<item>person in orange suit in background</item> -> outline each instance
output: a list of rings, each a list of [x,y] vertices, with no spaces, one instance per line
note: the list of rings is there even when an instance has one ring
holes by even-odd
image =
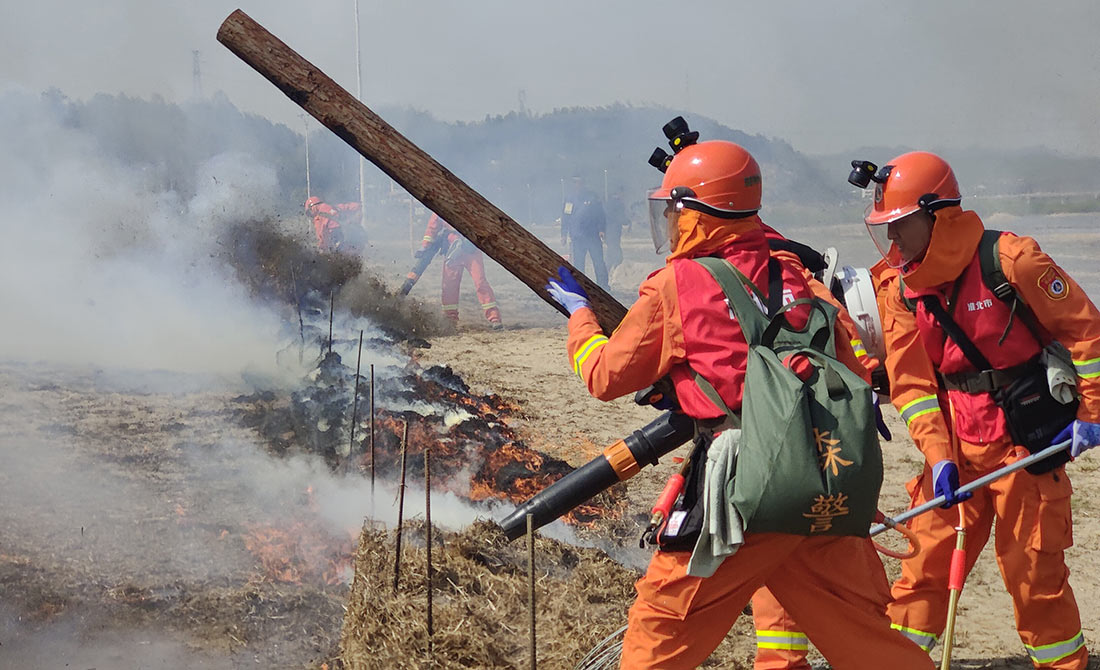
[[[955,545],[955,527],[961,523],[967,531],[965,571],[969,572],[995,527],[995,552],[1004,582],[1014,602],[1017,631],[1035,667],[1085,670],[1088,660],[1078,609],[1069,581],[1063,551],[1072,544],[1071,485],[1062,459],[1050,458],[1006,476],[972,494],[957,495],[957,488],[1046,446],[1061,427],[1072,437],[1072,457],[1100,442],[1100,313],[1078,285],[1031,238],[991,231],[1005,279],[996,294],[987,284],[980,251],[985,228],[977,213],[962,210],[960,190],[952,169],[941,157],[923,151],[898,155],[881,170],[867,162],[855,161],[852,182],[863,187],[876,180],[874,199],[865,216],[866,226],[884,258],[873,269],[886,346],[885,364],[893,402],[926,460],[923,472],[907,485],[914,506],[945,495],[945,508],[966,500],[956,509],[938,509],[910,521],[923,550],[904,562],[887,611],[896,628],[929,651],[946,625],[950,558]],[[1016,434],[1047,436],[1027,446],[1010,433],[1009,420],[999,400],[1032,374],[1039,389],[1050,394],[1040,353],[1055,339],[1069,349],[1081,403],[1058,420],[1059,412],[1044,412],[1034,430]],[[1027,413],[1008,409],[1014,423]],[[867,171],[861,183],[856,171]]]
[[[443,314],[451,326],[457,326],[459,319],[459,302],[461,281],[464,269],[469,273],[474,283],[477,296],[485,317],[491,328],[499,330],[503,328],[501,316],[493,290],[489,283],[485,273],[483,253],[449,224],[433,213],[424,234],[421,247],[416,253],[417,259],[426,252],[438,235],[446,236],[447,242],[443,249],[444,263],[442,273],[441,301]]]
[[[748,346],[736,320],[731,319],[721,288],[694,258],[715,254],[731,262],[757,286],[769,286],[769,265],[775,268],[784,293],[795,299],[812,296],[799,265],[772,256],[757,213],[760,206],[760,170],[750,154],[734,142],[708,141],[683,147],[669,163],[661,187],[651,195],[651,202],[665,214],[654,222],[655,239],[663,231],[672,250],[664,266],[640,285],[639,297],[610,337],[604,335],[583,289],[564,267],[547,287],[552,297],[570,313],[568,351],[574,368],[593,396],[607,401],[646,387],[667,375],[672,379],[681,408],[702,430],[719,431],[726,413],[711,402],[696,383],[693,370],[713,386],[728,408],[740,410]],[[621,668],[695,668],[719,645],[755,591],[765,585],[800,624],[835,668],[930,669],[931,659],[892,627],[885,614],[887,584],[883,567],[871,548],[869,537],[747,533],[737,552],[723,560],[710,578],[687,575],[690,552],[657,550],[640,581],[624,638]],[[854,371],[863,369],[838,325],[837,356]],[[807,305],[796,305],[787,312],[797,328],[808,317]]]
[[[358,220],[361,207],[359,202],[339,203],[335,205],[330,205],[317,196],[310,196],[305,203],[306,214],[312,218],[312,222],[319,250],[326,252],[340,251],[351,254],[359,253],[363,250],[364,234]]]

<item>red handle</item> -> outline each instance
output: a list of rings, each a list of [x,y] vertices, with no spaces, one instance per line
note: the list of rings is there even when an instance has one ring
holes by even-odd
[[[953,550],[950,564],[948,588],[951,590],[962,591],[965,579],[965,563],[966,557],[965,550],[958,548]]]
[[[652,514],[661,513],[666,520],[670,513],[672,506],[682,490],[685,479],[683,475],[679,474],[674,474],[669,479],[664,489],[656,501],[652,510]]]

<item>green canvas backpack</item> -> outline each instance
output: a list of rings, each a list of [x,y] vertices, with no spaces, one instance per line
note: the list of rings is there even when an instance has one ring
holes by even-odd
[[[742,432],[732,481],[727,484],[727,498],[738,511],[746,532],[780,532],[789,534],[866,536],[876,511],[883,475],[882,456],[875,424],[871,386],[837,359],[834,332],[837,309],[819,298],[799,299],[784,306],[769,317],[763,313],[765,301],[759,289],[729,262],[719,258],[694,259],[708,270],[721,287],[749,345],[740,424]],[[800,330],[790,326],[785,312],[798,305],[811,306],[809,322]],[[736,420],[709,382],[697,375],[696,380],[710,400]],[[801,357],[809,362],[809,372],[804,381],[785,362]]]

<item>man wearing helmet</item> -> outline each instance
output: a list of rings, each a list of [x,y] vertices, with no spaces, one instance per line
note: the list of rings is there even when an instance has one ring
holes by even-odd
[[[880,170],[868,162],[853,162],[852,183],[875,181],[874,199],[865,216],[866,225],[883,258],[872,270],[882,319],[892,400],[925,458],[924,472],[908,484],[914,506],[945,495],[945,507],[910,521],[923,550],[904,562],[887,612],[897,628],[925,649],[931,649],[947,623],[948,569],[957,525],[968,530],[965,570],[970,570],[995,527],[997,561],[1014,604],[1018,632],[1036,667],[1085,669],[1088,663],[1077,605],[1069,584],[1063,551],[1072,544],[1071,489],[1063,461],[1049,459],[1007,476],[972,494],[957,495],[957,488],[1045,446],[1061,427],[1071,423],[1073,457],[1100,442],[1100,313],[1078,285],[1031,238],[985,230],[978,214],[961,209],[961,196],[954,172],[941,157],[921,151],[898,156]],[[1020,423],[1027,411],[1013,409],[1013,391],[1030,378],[1050,397],[1044,361],[1054,339],[1069,349],[1081,404],[1059,421],[1057,407],[1025,429]],[[986,277],[996,261],[1006,279],[993,289]],[[1035,445],[1020,435],[1042,435]]]
[[[310,196],[305,203],[305,213],[312,218],[312,222],[319,250],[327,252],[340,251],[352,254],[362,252],[363,232],[357,216],[360,210],[360,203],[356,202],[340,203],[334,206],[327,203],[317,196]],[[356,216],[356,222],[345,226],[345,218]]]
[[[594,396],[606,401],[643,388],[666,376],[671,377],[681,409],[710,434],[723,430],[725,414],[696,384],[695,372],[713,386],[725,405],[736,411],[741,405],[748,345],[737,321],[732,318],[721,287],[695,258],[712,255],[728,260],[757,286],[781,291],[784,303],[812,296],[799,265],[771,254],[759,220],[761,186],[759,166],[747,151],[731,142],[707,141],[682,148],[668,165],[662,185],[650,196],[655,242],[668,242],[671,250],[665,265],[640,285],[639,297],[610,338],[603,334],[581,288],[563,267],[547,288],[570,314],[568,351],[575,370]],[[623,644],[622,668],[694,668],[703,662],[720,643],[754,592],[765,584],[799,623],[834,667],[932,668],[930,657],[891,628],[883,612],[887,596],[885,574],[867,538],[787,535],[780,533],[746,533],[743,545],[707,578],[687,575],[690,552],[657,551],[639,583]],[[838,357],[854,371],[862,368],[839,326]],[[810,309],[801,303],[787,311],[794,327],[803,327]]]

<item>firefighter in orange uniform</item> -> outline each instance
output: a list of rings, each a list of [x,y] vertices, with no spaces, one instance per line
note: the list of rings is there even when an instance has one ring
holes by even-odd
[[[884,259],[873,268],[886,345],[886,367],[894,403],[926,461],[923,473],[908,484],[914,507],[944,494],[947,507],[966,500],[955,509],[938,509],[909,522],[924,549],[904,562],[888,610],[894,626],[927,650],[932,648],[945,627],[948,601],[948,569],[960,518],[967,531],[966,570],[970,570],[995,527],[995,555],[1014,605],[1018,633],[1035,666],[1084,670],[1089,663],[1077,605],[1069,583],[1063,551],[1072,544],[1071,486],[1062,461],[1049,458],[1036,465],[1009,475],[972,494],[956,495],[958,487],[1044,447],[1060,426],[1072,425],[1072,457],[1100,442],[1100,314],[1082,290],[1031,238],[992,232],[1007,287],[1001,284],[1002,299],[987,286],[979,250],[985,229],[977,213],[962,210],[958,183],[948,163],[932,153],[914,152],[898,156],[881,170],[864,161],[867,178],[876,180],[874,201],[865,215],[866,224]],[[1069,348],[1081,403],[1063,419],[1038,418],[1054,425],[1022,426],[1026,411],[1015,411],[1011,398],[1027,375],[1041,375],[1035,383],[1047,390],[1046,371],[1036,363],[1052,338]],[[1015,435],[1046,435],[1035,445],[1011,436],[1005,409],[1016,426]]]
[[[714,254],[730,261],[758,286],[768,286],[770,250],[760,226],[760,172],[755,160],[741,146],[712,140],[682,148],[669,164],[661,187],[651,197],[651,203],[665,212],[665,232],[673,247],[665,265],[640,285],[639,297],[610,338],[603,334],[582,288],[564,267],[546,288],[570,315],[568,350],[575,369],[595,397],[607,400],[644,388],[668,374],[673,381],[681,408],[701,426],[715,426],[725,414],[707,398],[693,379],[693,370],[714,386],[728,408],[740,409],[748,348],[736,320],[731,319],[721,288],[693,258]],[[746,533],[744,544],[707,578],[686,575],[691,552],[656,551],[645,576],[636,585],[638,596],[631,609],[623,645],[622,668],[694,668],[703,662],[719,644],[756,590],[765,584],[837,669],[890,666],[893,670],[933,667],[930,658],[891,627],[884,612],[887,596],[885,574],[866,537],[813,537],[775,533]],[[776,258],[783,289],[796,299],[811,296],[799,265]],[[838,357],[854,370],[862,369],[845,338],[838,338]],[[789,310],[793,322],[806,319],[805,304]]]
[[[362,227],[356,223],[345,226],[345,222],[350,215],[358,215],[361,208],[358,202],[339,203],[334,206],[326,203],[316,196],[310,196],[305,203],[306,215],[311,216],[318,247],[321,251],[328,252],[340,251],[348,253],[357,253],[362,251]]]
[[[485,317],[493,329],[503,329],[500,311],[495,300],[495,296],[485,274],[483,253],[449,224],[433,213],[424,234],[421,247],[416,254],[418,258],[430,247],[438,235],[446,236],[447,242],[443,249],[443,258],[441,300],[443,314],[452,325],[457,326],[459,318],[459,298],[463,269],[469,273],[474,283],[477,296]]]

